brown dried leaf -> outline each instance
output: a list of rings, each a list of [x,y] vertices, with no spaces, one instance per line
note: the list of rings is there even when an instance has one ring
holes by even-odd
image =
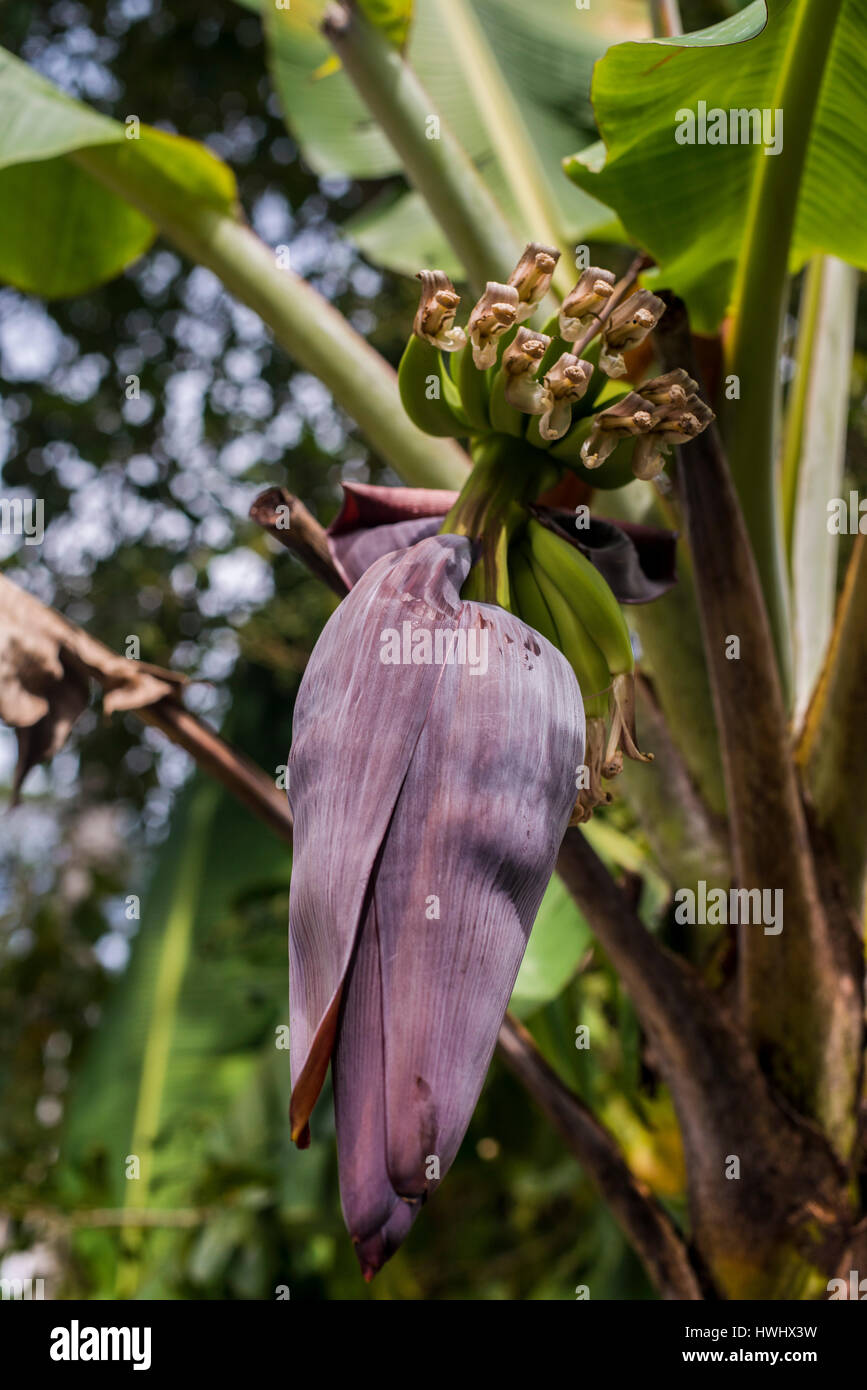
[[[29,769],[59,752],[75,722],[88,703],[90,679],[102,685],[104,712],[140,709],[176,692],[185,683],[185,677],[159,667],[120,656],[7,579],[0,575],[0,719],[17,730],[19,754],[13,785],[13,802]]]

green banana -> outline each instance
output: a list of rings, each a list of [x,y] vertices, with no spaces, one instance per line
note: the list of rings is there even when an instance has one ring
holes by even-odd
[[[605,657],[582,622],[554,583],[536,562],[531,551],[526,553],[531,575],[543,601],[550,612],[558,637],[558,645],[575,672],[582,695],[587,719],[607,719],[609,704],[609,692],[612,678]]]
[[[598,683],[610,677],[605,660],[555,587],[549,584],[543,572],[533,569],[530,549],[515,545],[510,552],[510,572],[513,596],[520,616],[538,631],[556,643],[572,666],[581,689],[586,721],[586,739],[584,767],[576,770],[582,772],[583,780],[575,783],[578,795],[570,824],[577,825],[589,819],[596,806],[610,802],[611,798],[602,781],[608,735],[609,695]],[[553,621],[551,604],[557,611],[562,632]]]
[[[523,437],[525,424],[529,417],[505,399],[505,389],[508,379],[506,372],[500,367],[494,375],[489,401],[489,414],[491,426],[495,432],[510,435],[519,438]]]
[[[619,383],[606,380],[597,397],[593,389],[599,375],[595,372],[588,391],[575,408],[578,412],[573,419],[572,427],[564,437],[550,446],[552,453],[573,465],[573,461],[580,464],[580,447],[591,431],[595,423],[595,414],[603,409],[607,410],[631,393]],[[587,400],[592,393],[596,398],[588,407]]]
[[[534,561],[557,588],[570,608],[574,610],[606,661],[612,676],[629,673],[634,670],[634,655],[628,629],[620,606],[605,579],[577,548],[538,522],[531,519],[526,529]]]
[[[633,437],[628,437],[620,441],[612,453],[601,466],[595,469],[588,469],[580,462],[580,446],[590,432],[588,427],[582,435],[575,435],[573,440],[574,456],[564,462],[569,471],[593,489],[605,492],[625,487],[636,480],[632,464],[633,455],[637,440]],[[592,417],[578,422],[578,425],[592,426],[593,422]],[[573,429],[573,433],[578,428],[577,424]]]
[[[455,379],[459,390],[463,411],[472,430],[479,432],[490,432],[488,408],[489,386],[487,371],[476,369],[474,364],[472,344],[469,340],[464,347],[454,354]]]
[[[535,580],[529,563],[520,546],[514,545],[510,548],[509,559],[510,586],[513,602],[513,610],[521,619],[555,646],[560,647],[560,637],[550,611]]]
[[[436,346],[416,334],[412,334],[403,353],[398,370],[398,381],[401,400],[407,415],[417,426],[428,434],[440,436],[465,437],[469,432],[469,421],[461,406],[459,393],[447,370],[440,351]],[[437,395],[431,398],[432,381],[436,383]]]

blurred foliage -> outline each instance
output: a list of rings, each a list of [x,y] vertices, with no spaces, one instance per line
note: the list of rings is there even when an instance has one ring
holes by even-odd
[[[53,1297],[275,1298],[350,1299],[569,1299],[584,1284],[594,1299],[651,1297],[644,1272],[581,1170],[511,1076],[496,1060],[457,1163],[402,1250],[369,1288],[362,1283],[340,1213],[330,1096],[314,1112],[312,1148],[300,1154],[288,1141],[288,1053],[276,1045],[287,1014],[286,925],[290,852],[234,804],[195,777],[189,758],[129,716],[106,722],[91,708],[51,767],[32,774],[0,845],[0,1254],[30,1249]],[[32,548],[0,535],[6,573],[119,651],[136,635],[144,658],[192,675],[189,703],[271,772],[287,757],[294,691],[333,598],[246,520],[248,503],[267,482],[288,484],[324,522],[337,510],[340,478],[391,481],[316,380],[294,369],[248,310],[232,301],[207,271],[187,265],[160,243],[118,280],[84,297],[45,305],[0,289],[0,453],[3,493],[45,499],[46,542]],[[282,125],[257,15],[226,0],[202,8],[192,0],[62,0],[43,7],[7,0],[0,18],[0,41],[69,91],[118,121],[130,114],[205,141],[237,172],[243,208],[266,242],[291,246],[292,263],[394,362],[412,315],[414,291],[366,265],[340,237],[340,226],[402,187],[395,177],[359,184],[309,171]],[[614,1130],[637,1171],[679,1215],[683,1161],[669,1101],[648,1066],[634,1013],[609,965],[555,886],[521,986],[520,1005],[547,1059]],[[617,864],[649,925],[670,934],[665,892],[622,801],[606,816],[601,854]],[[860,326],[851,456],[864,471],[865,325]],[[715,20],[732,8],[720,1],[690,8],[690,23]],[[124,1210],[148,1206],[150,1226],[121,1228]],[[5,730],[0,747],[7,782],[15,751]],[[144,1177],[126,1179],[126,1157],[144,1158]],[[589,1027],[593,1048],[577,1046],[579,1026]]]

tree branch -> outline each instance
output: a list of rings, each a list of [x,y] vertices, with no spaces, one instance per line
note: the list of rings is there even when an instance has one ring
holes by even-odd
[[[173,742],[190,754],[200,768],[222,784],[230,793],[263,821],[273,833],[292,845],[292,818],[286,795],[278,790],[275,781],[243,753],[234,748],[175,699],[167,698],[155,704],[134,711],[142,721],[158,729]]]
[[[291,817],[286,799],[273,782],[250,758],[234,749],[209,726],[182,705],[181,694],[186,678],[145,662],[121,656],[8,579],[0,575],[0,717],[16,730],[22,750],[21,779],[34,764],[57,753],[88,702],[90,680],[97,681],[104,693],[104,712],[129,711],[159,730],[190,754],[196,763],[265,821],[274,832],[291,841]]]
[[[634,1177],[613,1137],[543,1059],[526,1027],[508,1013],[499,1033],[498,1048],[503,1059],[559,1133],[593,1181],[643,1263],[655,1287],[665,1299],[700,1300],[704,1297],[684,1244],[672,1222],[644,1184]]]
[[[326,532],[301,500],[284,488],[275,486],[257,496],[250,508],[249,514],[252,519],[295,555],[316,577],[325,583],[341,598],[347,593],[346,584],[334,566],[327,544]]]

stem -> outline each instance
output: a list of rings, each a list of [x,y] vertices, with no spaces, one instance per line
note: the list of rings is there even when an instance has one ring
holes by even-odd
[[[848,964],[850,943],[820,888],[789,742],[788,724],[758,574],[742,514],[714,426],[679,451],[678,477],[695,571],[696,588],[725,774],[735,883],[742,889],[778,891],[779,931],[767,933],[759,921],[738,924],[740,1006],[758,1055],[780,1091],[804,1114],[821,1124],[840,1155],[848,1156],[854,1138],[855,1100],[861,1039],[861,985]],[[664,367],[682,366],[698,377],[684,306],[673,300],[657,334]]]
[[[636,682],[638,724],[642,731],[642,740],[654,753],[655,761],[652,769],[626,759],[618,781],[628,803],[637,815],[657,862],[670,883],[694,889],[702,878],[711,887],[729,887],[731,880],[728,845],[724,820],[709,811],[696,786],[652,688],[640,675]]]
[[[654,37],[674,37],[682,34],[683,30],[679,7],[678,0],[649,0],[649,6]]]
[[[451,52],[461,66],[500,167],[504,175],[528,240],[542,241],[561,248],[564,254],[555,271],[553,283],[562,295],[567,294],[574,281],[573,248],[561,233],[559,214],[541,166],[538,153],[530,137],[513,94],[505,80],[480,22],[467,0],[438,0],[438,9],[446,28],[451,34]]]
[[[497,604],[507,610],[511,607],[508,569],[508,546],[515,532],[526,519],[525,505],[550,485],[551,461],[545,453],[528,447],[525,441],[501,435],[488,435],[481,438],[472,448],[473,469],[460,494],[442,522],[441,533],[467,536],[481,543],[481,556],[473,566],[462,590],[462,598]]]
[[[642,668],[648,672],[671,737],[675,739],[690,776],[711,815],[724,819],[726,810],[724,781],[716,724],[696,602],[693,560],[682,533],[678,541],[678,582],[671,591],[652,603],[632,607],[628,614],[628,625],[638,633],[642,649]],[[662,526],[682,532],[682,518],[670,511],[652,488],[638,482],[605,494],[604,510],[607,515],[649,525]],[[641,778],[641,767],[634,768],[633,785]]]
[[[219,1213],[221,1208],[215,1207],[160,1209],[120,1208],[80,1208],[74,1211],[59,1211],[55,1208],[37,1208],[29,1207],[18,1210],[14,1203],[4,1203],[6,1212],[24,1223],[37,1225],[49,1235],[56,1233],[58,1229],[64,1232],[85,1229],[139,1228],[146,1230],[165,1228],[179,1230],[201,1227]]]
[[[249,516],[281,544],[293,552],[300,561],[319,579],[326,584],[341,598],[345,596],[348,587],[333,564],[328,546],[326,533],[300,499],[281,487],[273,487],[257,496],[250,508]]]
[[[823,264],[825,257],[815,256],[807,266],[803,276],[799,307],[796,359],[796,372],[787,403],[781,463],[781,490],[784,533],[790,573],[792,568],[792,546],[803,439],[804,423],[810,391],[811,371],[811,356],[816,339],[822,298]]]
[[[794,671],[794,723],[801,723],[818,677],[833,627],[839,537],[816,519],[826,514],[828,500],[841,494],[845,466],[846,432],[858,280],[858,271],[833,257],[818,256],[810,263],[804,278],[801,301],[796,376],[787,410],[783,455],[783,494],[793,607]]]
[[[27,682],[45,692],[51,719],[53,703],[62,714],[69,701],[69,684],[81,681],[82,709],[86,703],[91,678],[103,688],[105,712],[117,709],[133,712],[145,723],[154,726],[186,751],[211,775],[280,835],[292,824],[286,799],[273,782],[254,762],[228,745],[213,729],[183,707],[180,698],[181,678],[140,661],[122,657],[27,592],[0,575],[0,638],[9,652],[15,653],[18,632],[25,631],[39,637],[44,644],[41,657],[44,662],[54,650],[63,676],[55,676],[53,660],[41,669],[28,664],[33,655],[25,651],[20,659]],[[14,707],[5,714],[8,722],[15,724]],[[45,756],[45,741],[40,739],[39,761]]]
[[[867,536],[859,534],[851,557],[823,672],[809,708],[797,756],[808,788],[818,828],[832,842],[853,906],[860,916],[862,911],[867,860],[867,799],[863,793],[867,777]]]
[[[653,258],[642,252],[636,255],[625,273],[615,285],[599,314],[592,315],[595,321],[576,342],[570,345],[570,352],[579,357],[600,332],[605,322],[630,289],[640,273],[655,264]]]
[[[789,34],[771,107],[785,112],[785,137],[782,150],[772,157],[757,149],[730,312],[730,326],[725,338],[726,373],[738,376],[742,399],[726,402],[722,420],[724,438],[765,593],[784,689],[788,693],[791,668],[788,599],[776,471],[776,429],[780,400],[780,338],[788,291],[788,256],[794,230],[800,184],[815,108],[842,0],[792,0]]]
[[[822,1272],[848,1218],[846,1192],[837,1163],[817,1130],[777,1107],[744,1033],[693,968],[655,941],[579,830],[568,829],[556,867],[626,988],[650,1043],[651,1058],[671,1090],[684,1142],[693,1240],[722,1297],[816,1297],[828,1275]],[[741,1195],[742,1184],[725,1178],[725,1155],[737,1155],[749,1182],[749,1198]]]
[[[488,279],[507,280],[520,254],[521,246],[466,152],[440,117],[439,138],[430,138],[428,121],[436,114],[432,100],[421,85],[415,73],[394,46],[356,10],[337,3],[328,9],[323,29],[360,96],[397,151],[411,184],[419,191],[461,261],[476,292],[481,294]]]
[[[134,711],[142,721],[158,729],[167,737],[190,754],[199,767],[220,783],[238,800],[261,819],[275,834],[291,843],[292,820],[286,796],[277,789],[275,782],[244,754],[234,748],[174,699],[164,699],[158,703]]]
[[[646,1188],[631,1171],[613,1137],[544,1060],[527,1028],[508,1013],[499,1033],[498,1045],[501,1056],[559,1133],[594,1183],[641,1259],[649,1276],[664,1299],[701,1300],[703,1295],[685,1247],[672,1221]]]
[[[325,298],[293,272],[279,267],[274,253],[242,222],[211,207],[163,194],[135,157],[119,158],[113,145],[80,150],[69,156],[121,197],[139,207],[184,254],[213,270],[231,293],[255,310],[290,354],[305,369],[318,377],[362,430],[373,448],[411,485],[458,488],[466,476],[469,460],[455,441],[428,436],[411,423],[401,406],[396,373]]]

